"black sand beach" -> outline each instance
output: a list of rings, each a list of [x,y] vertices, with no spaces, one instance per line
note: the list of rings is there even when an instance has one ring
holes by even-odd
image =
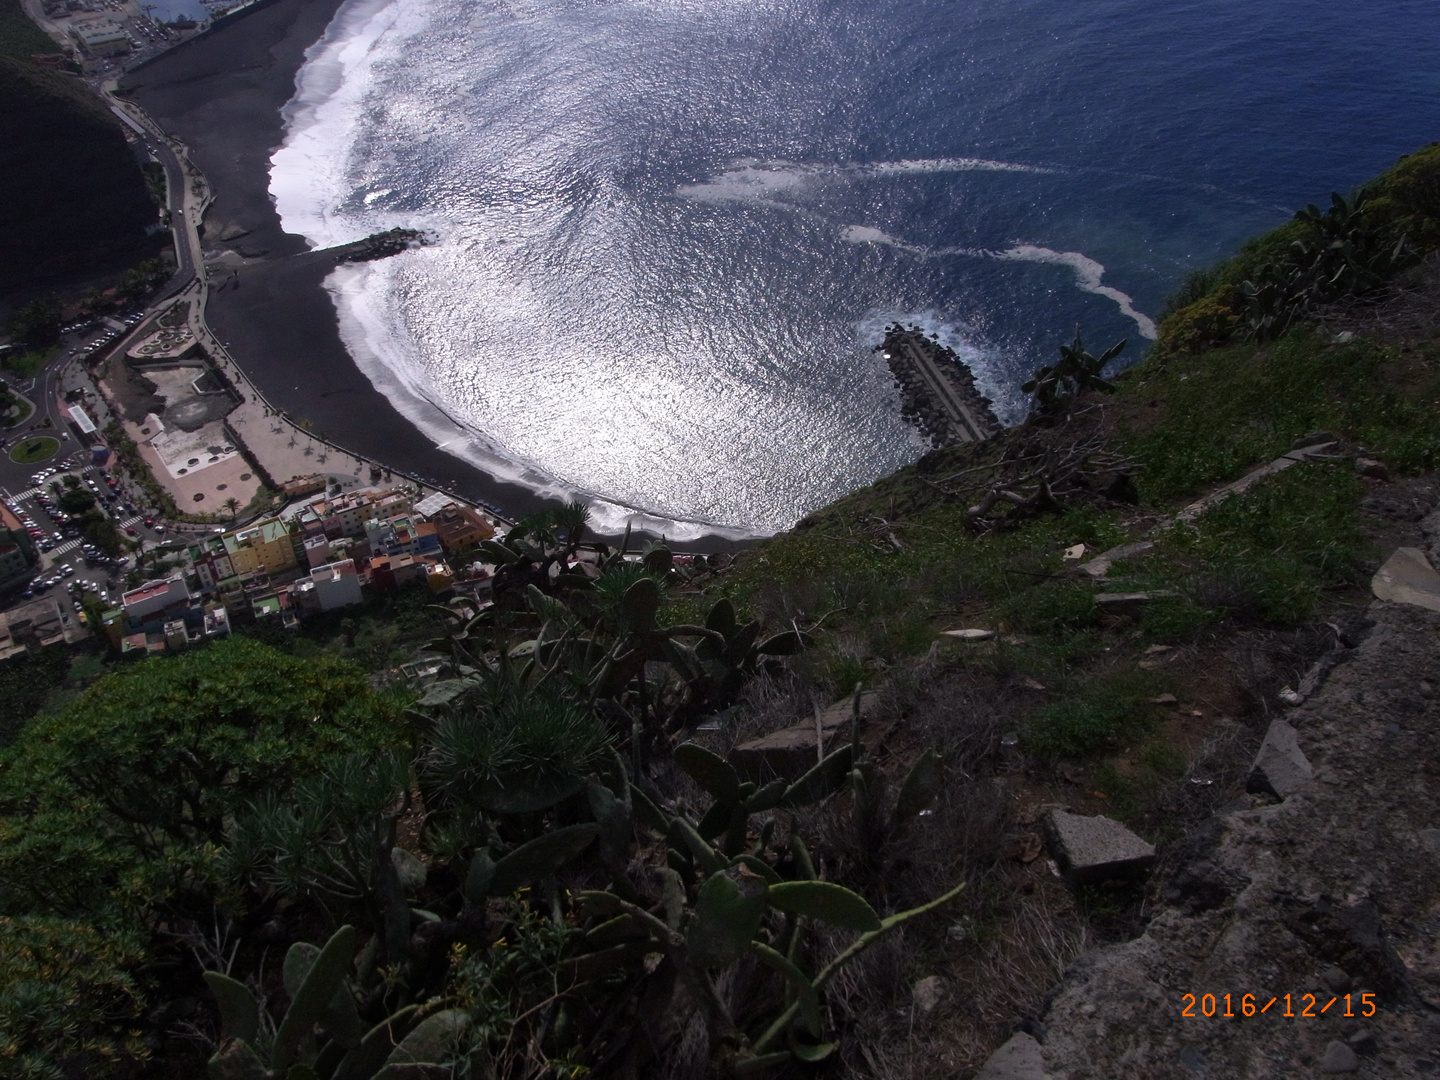
[[[234,283],[212,293],[206,308],[211,328],[270,402],[340,446],[400,471],[415,474],[518,518],[547,504],[528,489],[502,482],[437,448],[378,392],[356,366],[341,342],[333,303],[320,283],[333,267],[333,256],[308,252],[304,238],[283,232],[269,195],[269,158],[284,139],[280,109],[294,93],[294,78],[307,50],[322,34],[343,0],[277,0],[130,73],[124,88],[166,130],[185,143],[217,196],[206,217],[206,246],[229,246],[249,256],[264,252],[264,260],[243,267]]]

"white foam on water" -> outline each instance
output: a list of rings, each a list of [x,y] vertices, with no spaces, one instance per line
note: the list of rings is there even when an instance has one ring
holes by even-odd
[[[852,225],[841,230],[841,239],[851,243],[873,243],[891,247],[923,258],[955,256],[1067,266],[1074,272],[1076,286],[1082,291],[1105,297],[1115,302],[1122,314],[1134,321],[1142,336],[1155,341],[1157,333],[1154,321],[1134,307],[1133,300],[1128,294],[1102,283],[1105,266],[1080,252],[1063,252],[1036,245],[1018,245],[1000,250],[952,246],[929,248],[908,244],[872,227]]]
[[[1059,171],[1051,167],[968,157],[946,157],[929,159],[908,159],[852,167],[851,171],[863,174],[878,175],[903,175],[981,171],[986,172],[1013,172],[1047,174]]]
[[[969,157],[947,157],[870,163],[797,163],[782,161],[744,161],[710,179],[676,187],[675,194],[680,198],[703,202],[784,202],[783,196],[798,194],[827,180],[853,181],[857,179],[971,172],[1052,173],[1057,170],[1047,167]]]
[[[1124,315],[1134,321],[1142,336],[1154,341],[1157,336],[1155,323],[1150,317],[1136,310],[1131,297],[1123,291],[1101,284],[1105,269],[1102,264],[1078,252],[1062,252],[1034,245],[1020,245],[990,254],[996,259],[1068,266],[1074,271],[1077,285],[1082,291],[1106,297],[1114,301]]]
[[[842,230],[841,237],[846,242],[855,244],[868,243],[880,244],[926,258],[931,252],[922,247],[907,244],[873,227],[851,225]]]
[[[395,39],[422,28],[420,14],[393,0],[349,0],[339,10],[322,37],[305,52],[306,59],[296,76],[296,94],[282,109],[286,137],[271,159],[270,191],[284,230],[305,237],[312,247],[326,248],[363,238],[369,231],[358,222],[334,211],[342,193],[348,191],[351,155],[364,100],[372,83],[374,64],[395,46]]]
[[[775,201],[777,196],[802,191],[826,174],[820,167],[783,163],[742,164],[708,180],[677,187],[675,194],[680,198],[701,202],[718,202]]]

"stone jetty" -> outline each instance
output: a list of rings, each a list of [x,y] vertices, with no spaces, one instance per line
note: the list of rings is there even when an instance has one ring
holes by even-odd
[[[992,410],[992,403],[979,392],[969,369],[952,350],[944,346],[917,326],[909,327],[896,324],[886,327],[886,337],[876,349],[887,362],[904,396],[902,415],[913,423],[938,447],[960,442],[984,440],[1002,429]]]

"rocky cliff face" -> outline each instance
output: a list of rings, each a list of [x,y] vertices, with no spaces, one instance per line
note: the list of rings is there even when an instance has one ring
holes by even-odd
[[[1283,800],[1270,793],[1252,795],[1228,807],[1202,835],[1190,861],[1162,889],[1163,906],[1138,939],[1086,955],[1070,970],[1032,1034],[1017,1035],[979,1075],[983,1078],[1103,1080],[1215,1077],[1263,1080],[1334,1074],[1400,1078],[1440,1076],[1440,611],[1376,600],[1366,613],[1374,625],[1358,648],[1342,650],[1322,687],[1285,717],[1314,777],[1286,780]]]

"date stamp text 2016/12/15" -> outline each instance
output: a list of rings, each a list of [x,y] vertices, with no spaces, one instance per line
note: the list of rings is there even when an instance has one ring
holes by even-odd
[[[1245,1018],[1267,1014],[1290,1018],[1311,1018],[1329,1014],[1347,1017],[1371,1017],[1376,1011],[1373,993],[1333,995],[1327,1000],[1314,994],[1270,996],[1247,993],[1242,995],[1222,994],[1183,994],[1181,1012],[1183,1017],[1198,1017]]]

